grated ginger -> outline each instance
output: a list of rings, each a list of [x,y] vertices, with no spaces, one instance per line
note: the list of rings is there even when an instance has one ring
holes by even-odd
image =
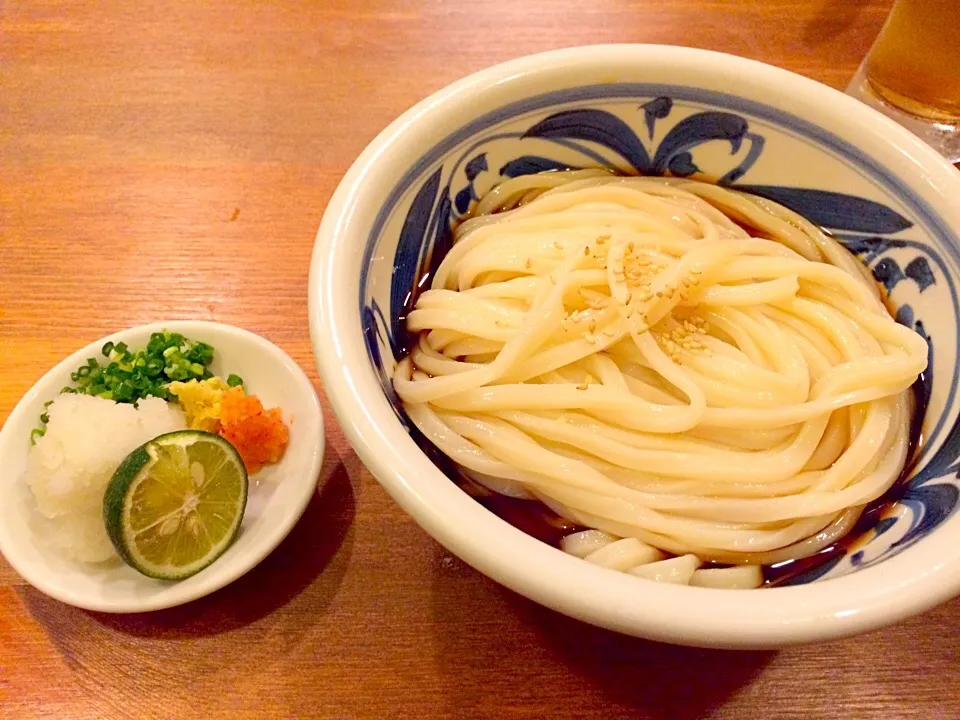
[[[187,382],[172,382],[169,386],[170,392],[176,396],[184,412],[187,424],[190,429],[200,430],[215,433],[220,429],[221,402],[224,395],[230,388],[224,380],[219,377],[214,377],[201,381],[194,379]]]

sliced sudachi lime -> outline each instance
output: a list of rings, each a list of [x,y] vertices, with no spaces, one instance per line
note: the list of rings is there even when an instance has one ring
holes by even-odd
[[[171,580],[187,578],[205,568],[225,552],[236,536],[244,514],[248,491],[247,472],[239,455],[230,443],[217,435],[201,431],[188,430],[164,434],[146,443],[127,456],[114,473],[104,495],[104,516],[107,532],[118,553],[126,563],[149,577]]]

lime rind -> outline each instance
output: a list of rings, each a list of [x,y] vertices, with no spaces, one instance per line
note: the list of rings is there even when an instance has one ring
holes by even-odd
[[[217,435],[201,431],[188,430],[162,434],[132,452],[115,471],[104,497],[104,519],[108,535],[121,558],[144,575],[158,579],[180,580],[198,573],[222,555],[235,539],[242,521],[247,501],[248,479],[242,460],[231,444]],[[186,555],[197,559],[186,563],[158,562],[147,555],[171,557]],[[198,461],[206,461],[206,472],[201,472],[196,492],[192,492],[193,470]],[[202,512],[183,512],[185,502],[193,503],[191,509],[202,508]]]

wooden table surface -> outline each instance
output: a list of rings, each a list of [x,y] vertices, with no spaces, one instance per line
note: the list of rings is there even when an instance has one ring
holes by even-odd
[[[769,62],[843,88],[882,24],[891,0],[646,0],[486,0],[326,0],[275,2],[86,2],[9,0],[0,4],[0,422],[37,378],[65,354],[117,328],[168,318],[214,319],[247,327],[285,348],[318,383],[308,337],[306,291],[311,244],[326,203],[348,165],[379,130],[413,102],[470,71],[529,52],[591,42],[662,42],[722,50]],[[960,718],[960,602],[956,601],[892,628],[847,641],[775,652],[700,651],[640,641],[590,627],[537,606],[478,574],[445,552],[400,511],[359,463],[326,405],[328,428],[323,487],[290,537],[253,572],[220,592],[179,609],[138,616],[112,616],[71,609],[31,589],[0,558],[0,716],[10,718],[185,718],[189,717],[472,718]]]

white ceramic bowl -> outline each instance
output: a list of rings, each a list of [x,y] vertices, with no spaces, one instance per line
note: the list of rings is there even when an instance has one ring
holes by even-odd
[[[314,493],[324,454],[324,427],[322,413],[312,383],[289,356],[266,339],[236,327],[205,321],[170,321],[135,327],[100,339],[68,357],[49,372],[22,398],[0,431],[0,497],[0,551],[15,570],[34,587],[56,599],[81,608],[113,613],[150,611],[174,606],[202,597],[230,583],[253,568],[281,542],[297,522]],[[37,541],[29,523],[33,499],[24,479],[32,429],[36,427],[45,401],[55,398],[63,386],[70,384],[70,374],[91,357],[98,357],[105,342],[125,342],[132,349],[144,347],[152,333],[166,329],[209,344],[216,348],[211,370],[222,377],[234,372],[244,378],[246,391],[258,395],[266,407],[280,407],[290,428],[290,441],[282,460],[251,477],[248,501],[241,529],[234,543],[210,566],[190,578],[174,583],[147,578],[119,561],[98,565],[70,562]]]
[[[957,386],[958,339],[957,288],[960,283],[960,174],[914,136],[860,103],[832,89],[783,70],[723,54],[665,46],[606,46],[569,49],[524,58],[477,73],[436,93],[400,117],[369,145],[342,181],[328,207],[318,233],[311,269],[310,316],[313,345],[328,396],[352,444],[380,482],[428,533],[480,571],[542,604],[592,623],[647,638],[702,646],[767,647],[832,638],[872,629],[922,611],[960,592],[960,523],[956,463],[960,432]],[[751,591],[728,591],[663,585],[592,566],[531,538],[484,509],[442,473],[413,440],[389,381],[404,342],[403,320],[416,280],[435,263],[451,240],[448,230],[473,200],[507,176],[560,167],[597,165],[646,174],[703,174],[719,182],[780,200],[831,231],[866,262],[888,290],[899,320],[929,338],[932,357],[919,389],[930,400],[924,418],[925,443],[903,499],[845,553],[792,581],[794,585]]]

